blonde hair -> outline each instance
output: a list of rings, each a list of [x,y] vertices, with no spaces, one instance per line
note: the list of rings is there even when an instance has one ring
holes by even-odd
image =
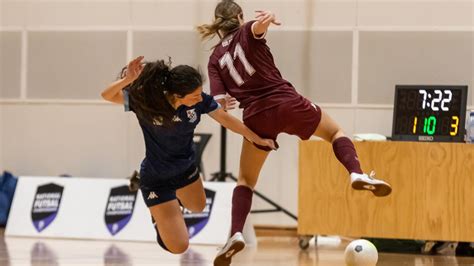
[[[215,9],[214,20],[211,24],[204,24],[197,27],[197,29],[200,35],[202,40],[208,39],[212,39],[216,34],[221,38],[225,37],[225,36],[234,31],[240,27],[239,16],[242,20],[243,18],[242,8],[236,3],[232,0],[223,0],[217,5]]]

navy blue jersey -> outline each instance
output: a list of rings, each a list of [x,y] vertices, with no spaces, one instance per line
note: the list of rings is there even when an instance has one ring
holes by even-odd
[[[191,107],[181,105],[176,111],[173,121],[173,126],[169,128],[164,127],[158,123],[151,123],[144,121],[137,117],[144,136],[146,151],[146,156],[142,162],[140,172],[142,185],[153,184],[154,179],[165,180],[180,175],[190,168],[195,163],[195,152],[193,142],[194,131],[201,118],[201,114],[209,113],[218,109],[220,106],[209,94],[202,93],[203,101]],[[124,99],[125,111],[133,111],[133,106],[130,105],[128,90],[124,90]]]

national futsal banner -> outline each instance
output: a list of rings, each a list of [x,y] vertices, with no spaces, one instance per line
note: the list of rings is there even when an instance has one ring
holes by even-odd
[[[107,206],[105,210],[104,219],[106,223],[107,228],[112,235],[116,235],[120,231],[128,224],[132,216],[135,203],[137,191],[133,192],[129,191],[128,186],[123,185],[121,186],[112,188],[108,197]]]
[[[156,242],[156,234],[151,221],[151,215],[142,198],[142,193],[128,191],[128,180],[124,179],[91,178],[29,177],[19,177],[8,220],[5,235],[10,236],[70,238],[91,239],[145,241]],[[230,229],[231,205],[231,196],[235,183],[213,182],[204,182],[206,201],[205,209],[199,213],[193,213],[183,208],[183,214],[190,238],[190,243],[197,244],[210,244],[223,245],[227,240]]]
[[[57,215],[62,197],[63,187],[53,183],[38,186],[37,190],[35,194],[34,199],[32,206],[31,213],[31,218],[34,226],[37,231],[41,232],[53,222]]]

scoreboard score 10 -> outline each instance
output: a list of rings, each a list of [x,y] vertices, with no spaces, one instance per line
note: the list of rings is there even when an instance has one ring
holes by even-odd
[[[450,86],[408,85],[397,85],[395,89],[394,118],[393,116],[392,136],[392,140],[421,141],[458,142],[464,142],[465,128],[465,122],[467,95],[467,86]]]

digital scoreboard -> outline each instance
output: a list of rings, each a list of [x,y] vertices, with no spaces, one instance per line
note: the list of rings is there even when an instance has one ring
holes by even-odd
[[[465,128],[465,122],[467,95],[467,86],[446,86],[438,85],[434,86],[426,85],[397,85],[395,89],[395,97],[393,117],[392,136],[392,140],[417,141],[452,142],[464,142]]]

